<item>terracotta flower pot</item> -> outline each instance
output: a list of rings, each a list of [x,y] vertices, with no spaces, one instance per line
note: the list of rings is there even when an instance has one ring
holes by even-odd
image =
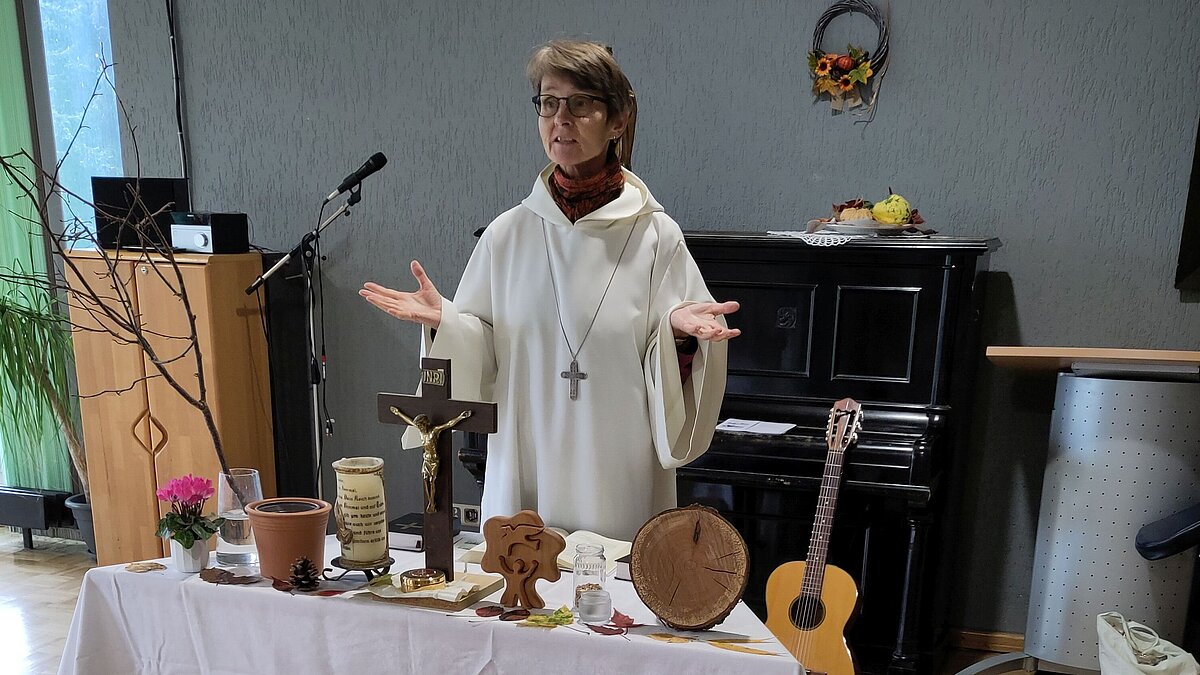
[[[278,497],[251,502],[246,507],[258,552],[262,576],[286,580],[290,575],[290,566],[299,557],[308,557],[320,570],[325,564],[324,544],[331,508],[329,503],[321,500],[298,497]]]

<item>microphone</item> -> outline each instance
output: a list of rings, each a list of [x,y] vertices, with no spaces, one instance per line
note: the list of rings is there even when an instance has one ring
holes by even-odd
[[[346,177],[339,185],[336,190],[332,192],[324,199],[325,204],[339,195],[351,189],[358,185],[363,180],[379,170],[387,163],[387,159],[383,153],[378,152],[373,155],[358,169]]]

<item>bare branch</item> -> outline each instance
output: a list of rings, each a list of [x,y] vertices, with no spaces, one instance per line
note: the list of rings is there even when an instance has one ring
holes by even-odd
[[[101,75],[95,81],[92,92],[87,101],[80,117],[80,121],[60,158],[56,163],[55,170],[52,177],[52,183],[58,183],[58,176],[62,166],[73,147],[76,140],[84,128],[87,128],[84,123],[88,112],[96,98],[100,97],[99,91],[102,81],[108,81],[111,85],[111,81],[107,76],[108,71],[112,68],[112,64],[107,64],[102,61],[102,68]],[[115,85],[112,89],[115,94]]]
[[[106,395],[120,395],[133,390],[143,383],[154,379],[158,379],[162,377],[160,374],[152,373],[137,378],[126,387],[115,389],[108,389],[89,394],[79,394],[77,398],[84,399],[94,398]]]
[[[26,150],[0,157],[0,173],[17,186],[21,196],[36,205],[37,219],[21,218],[41,230],[62,265],[61,273],[56,266],[47,280],[29,281],[29,275],[14,274],[6,276],[24,276],[27,284],[53,292],[66,291],[65,305],[76,313],[77,320],[64,319],[64,327],[74,332],[107,334],[118,344],[139,346],[152,370],[125,387],[79,396],[85,398],[126,392],[151,379],[161,379],[202,415],[223,473],[230,471],[207,396],[208,391],[195,316],[182,270],[173,250],[167,245],[155,219],[166,211],[165,207],[149,213],[136,183],[131,189],[132,213],[114,213],[71,191],[58,180],[64,160],[82,131],[88,111],[99,96],[102,82],[116,95],[110,65],[101,56],[101,70],[74,134],[51,172],[46,172]],[[172,296],[178,299],[188,328],[185,336],[171,336],[147,328],[128,280],[121,278],[125,263],[145,263]],[[99,246],[95,233],[88,230],[75,212],[75,202],[116,223],[121,233],[131,233],[142,248],[135,256],[120,248],[111,251]],[[70,252],[80,244],[91,244],[102,269],[98,272],[85,271]],[[120,95],[115,96],[124,123],[130,134],[137,177],[142,173],[136,130]],[[60,234],[52,227],[50,203],[51,198],[62,198],[70,217]],[[195,367],[186,369],[188,376],[196,378],[197,394],[193,395],[181,381],[180,365],[188,359]],[[164,339],[173,345],[183,343],[177,353],[160,356]],[[160,311],[173,311],[177,308],[156,308]]]

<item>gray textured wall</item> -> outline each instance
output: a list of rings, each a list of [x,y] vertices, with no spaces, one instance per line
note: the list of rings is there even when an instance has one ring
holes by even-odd
[[[416,454],[399,453],[391,433],[373,420],[375,391],[403,389],[414,381],[419,332],[368,308],[354,293],[365,279],[409,287],[405,262],[421,259],[445,294],[451,294],[474,241],[469,232],[524,197],[543,162],[522,70],[529,49],[552,36],[586,36],[612,43],[637,90],[641,110],[635,168],[684,228],[756,230],[787,226],[826,212],[831,202],[860,195],[879,198],[890,185],[917,204],[932,226],[947,233],[1000,236],[984,339],[993,344],[1074,345],[1193,349],[1200,324],[1200,307],[1181,304],[1172,282],[1200,101],[1200,14],[1191,0],[1038,2],[932,1],[893,4],[891,61],[875,122],[865,129],[811,101],[804,57],[824,2],[605,2],[576,7],[560,2],[177,2],[196,207],[248,211],[256,243],[281,249],[292,245],[313,221],[319,197],[374,150],[387,153],[390,166],[367,183],[362,205],[325,237],[331,378],[328,399],[339,428],[326,457],[377,453],[388,459],[396,511],[417,506]],[[1052,382],[1019,377],[983,367],[965,493],[956,624],[981,629],[1023,632]],[[143,174],[178,175],[169,56],[162,3],[150,0],[110,2],[118,86],[136,125]],[[828,45],[874,41],[869,22],[853,17],[831,25]]]

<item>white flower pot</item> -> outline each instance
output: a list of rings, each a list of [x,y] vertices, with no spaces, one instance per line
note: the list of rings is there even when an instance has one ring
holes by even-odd
[[[209,559],[209,543],[207,539],[195,541],[190,549],[186,549],[177,541],[171,538],[170,542],[172,565],[180,572],[190,574],[198,573],[207,566]]]

